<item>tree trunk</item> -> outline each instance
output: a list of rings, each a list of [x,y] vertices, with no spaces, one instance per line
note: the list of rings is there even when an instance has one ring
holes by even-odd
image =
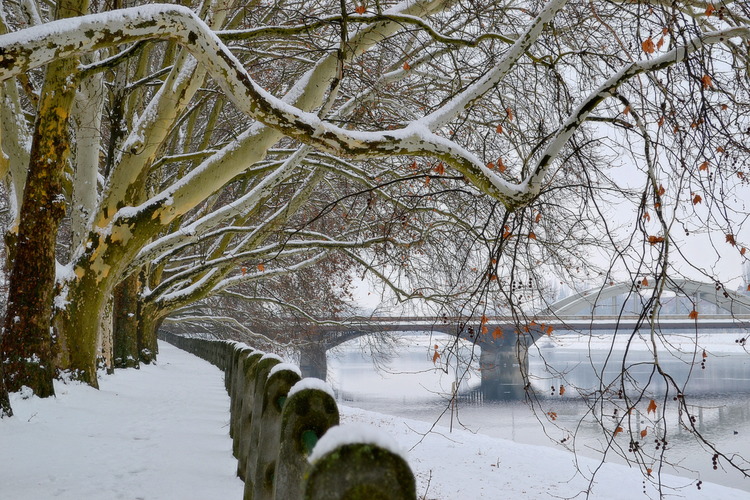
[[[78,81],[70,76],[77,73],[78,59],[72,58],[53,62],[48,66],[41,94],[32,141],[31,154],[21,207],[17,241],[14,250],[14,262],[10,272],[8,302],[2,341],[2,352],[7,390],[14,391],[28,385],[40,398],[54,395],[53,378],[55,370],[51,330],[52,304],[56,274],[55,244],[59,225],[65,214],[65,201],[63,189],[64,171],[69,153],[68,120]],[[61,19],[77,15],[88,10],[88,0],[64,0],[58,3],[57,18]]]
[[[9,395],[6,387],[4,381],[3,370],[2,363],[0,363],[0,418],[13,416],[13,414],[9,399]]]
[[[105,302],[99,325],[97,344],[97,349],[98,353],[97,364],[97,369],[105,368],[108,374],[114,373],[114,345],[113,347],[114,314],[113,310],[114,306],[114,300],[111,295]]]
[[[27,385],[40,397],[47,397],[54,394],[52,381],[54,373],[51,327],[51,317],[56,273],[55,245],[59,225],[65,214],[63,187],[64,168],[69,154],[68,116],[77,87],[68,77],[76,72],[76,60],[55,61],[49,66],[43,89],[33,138],[29,168],[25,187],[13,265],[9,278],[9,295],[2,342],[2,353],[8,390],[15,391]]]
[[[138,342],[140,361],[145,364],[150,364],[155,362],[158,353],[157,332],[163,321],[164,315],[159,315],[156,309],[148,305],[141,304],[139,309],[138,322]]]
[[[139,361],[138,336],[138,300],[139,286],[138,273],[133,273],[116,286],[113,293],[114,301],[114,360],[115,368],[129,368],[138,367]]]
[[[100,323],[100,319],[104,308],[105,294],[97,288],[99,284],[88,276],[84,276],[85,283],[75,283],[75,286],[70,286],[66,308],[58,314],[60,343],[62,348],[59,364],[62,369],[69,369],[73,378],[97,387],[96,363]]]

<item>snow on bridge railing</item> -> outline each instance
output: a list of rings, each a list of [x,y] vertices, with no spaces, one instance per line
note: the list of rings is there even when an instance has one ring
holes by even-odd
[[[277,356],[259,351],[238,342],[185,337],[161,331],[159,338],[210,362],[224,371],[226,388],[230,396],[230,434],[233,439],[233,452],[238,461],[238,474],[245,483],[244,500],[322,500],[386,498],[394,500],[416,500],[416,486],[414,475],[399,448],[388,435],[377,429],[353,425],[339,426],[339,412],[331,388],[322,379],[302,378],[298,366],[285,363]]]

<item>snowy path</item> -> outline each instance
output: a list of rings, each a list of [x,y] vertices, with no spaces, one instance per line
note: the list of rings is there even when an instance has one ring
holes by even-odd
[[[242,482],[235,477],[236,462],[231,454],[231,441],[228,435],[228,398],[224,390],[222,372],[207,363],[168,344],[160,343],[160,364],[102,377],[100,392],[79,384],[57,385],[58,397],[50,400],[26,399],[13,395],[15,418],[0,420],[0,499],[18,500],[68,499],[73,500],[242,500]],[[419,500],[494,500],[510,498],[541,500],[573,497],[586,488],[588,483],[574,468],[572,455],[557,449],[519,444],[463,431],[447,434],[447,429],[437,428],[408,454],[417,477]],[[640,472],[617,465],[606,465],[599,473],[590,498],[607,500],[659,498],[650,483],[645,488]],[[416,444],[429,425],[342,406],[342,422],[369,422],[389,433],[407,449]],[[666,482],[681,489],[667,491],[671,498],[710,500],[748,500],[749,493],[705,483],[700,491],[686,479],[666,478]],[[578,466],[584,471],[596,466],[594,461],[581,459]]]
[[[12,401],[15,416],[0,423],[0,499],[27,500],[65,499],[74,500],[183,500],[242,499],[243,483],[235,476],[236,462],[231,453],[231,440],[228,435],[229,400],[223,385],[222,373],[210,364],[167,344],[160,343],[160,364],[136,370],[120,370],[115,375],[101,377],[99,391],[77,384],[56,384],[57,399],[20,401],[17,394]]]

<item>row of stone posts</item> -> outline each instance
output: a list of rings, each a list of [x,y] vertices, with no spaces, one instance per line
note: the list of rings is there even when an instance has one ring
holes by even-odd
[[[238,461],[238,474],[245,484],[244,500],[295,500],[299,499],[334,500],[416,500],[415,478],[405,459],[382,431],[351,425],[339,426],[339,411],[331,390],[323,380],[311,378],[302,379],[298,366],[282,362],[278,356],[261,352],[241,343],[184,337],[160,331],[161,339],[208,361],[224,371],[226,388],[231,398],[229,431],[233,441],[233,452]]]

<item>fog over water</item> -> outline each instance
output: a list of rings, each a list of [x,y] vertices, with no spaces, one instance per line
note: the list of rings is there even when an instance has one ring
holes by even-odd
[[[533,412],[520,377],[504,377],[499,387],[482,386],[479,368],[479,350],[466,343],[460,350],[460,358],[472,361],[468,368],[460,364],[459,398],[456,406],[450,405],[450,395],[456,379],[455,365],[440,370],[433,363],[434,345],[446,345],[449,337],[422,332],[402,336],[393,351],[374,365],[370,353],[376,344],[371,337],[346,343],[328,354],[328,377],[341,403],[369,410],[425,421],[436,421],[445,426],[465,427],[472,431],[524,443],[548,446],[574,445],[577,453],[598,458],[605,447],[601,426],[614,429],[622,415],[614,412],[614,405],[603,405],[593,415],[583,397],[590,397],[619,374],[626,345],[623,335],[612,342],[613,337],[604,335],[594,338],[571,335],[542,340],[529,351],[529,372],[534,394]],[[727,455],[738,454],[750,458],[750,356],[738,341],[742,334],[724,333],[710,336],[680,335],[667,336],[665,343],[659,344],[660,364],[684,389],[685,396],[696,417],[696,426],[701,434]],[[691,432],[680,424],[671,392],[664,398],[666,386],[658,376],[653,378],[642,412],[650,397],[667,406],[667,421],[654,429],[647,420],[634,415],[631,421],[636,435],[645,430],[647,435],[639,443],[645,452],[652,455],[657,451],[653,436],[666,430],[667,440],[666,458],[678,468],[666,467],[663,472],[714,482],[750,491],[750,482],[718,460],[717,470],[713,469],[712,454],[702,449]],[[629,345],[628,363],[635,384],[644,384],[651,376],[653,365],[648,341]],[[630,437],[621,432],[614,442],[627,456]],[[610,450],[606,460],[624,461]],[[517,365],[500,368],[514,373],[519,370]],[[547,421],[546,412],[554,412],[554,422]],[[601,381],[597,374],[606,365]],[[565,386],[564,395],[558,393],[561,385]],[[448,356],[444,351],[438,363]]]

